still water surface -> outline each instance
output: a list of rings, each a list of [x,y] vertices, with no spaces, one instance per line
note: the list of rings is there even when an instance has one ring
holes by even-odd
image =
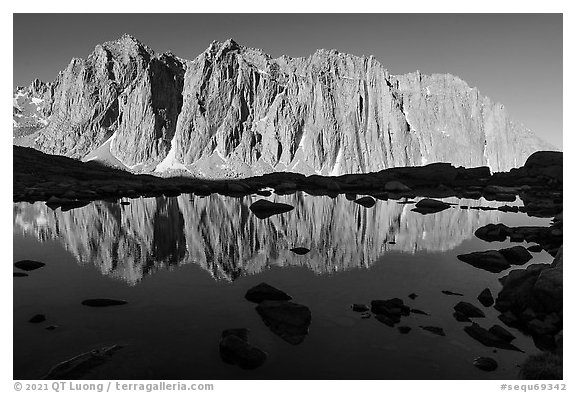
[[[124,345],[109,362],[84,375],[88,379],[516,379],[519,365],[528,354],[538,352],[531,339],[510,328],[517,338],[513,343],[527,353],[486,348],[463,332],[464,324],[453,319],[453,306],[463,299],[484,309],[487,317],[477,321],[486,328],[499,323],[496,310],[482,307],[475,298],[486,287],[496,296],[501,287],[497,279],[505,274],[488,273],[457,260],[457,254],[511,246],[509,242],[487,243],[474,237],[474,231],[485,224],[501,222],[508,225],[550,225],[550,220],[529,217],[525,214],[460,209],[459,205],[474,206],[498,206],[503,203],[450,198],[444,200],[456,204],[450,209],[426,216],[411,211],[414,204],[380,200],[368,210],[340,196],[336,199],[298,194],[265,198],[294,205],[293,211],[261,220],[252,214],[248,206],[261,197],[234,198],[215,195],[203,198],[191,195],[126,200],[130,205],[101,201],[68,212],[53,211],[41,203],[14,203],[14,261],[29,259],[43,261],[48,265],[14,281],[14,379],[39,379],[55,364],[92,349],[113,344]],[[244,295],[247,290],[263,281],[289,293],[296,302],[310,307],[312,319],[309,334],[300,345],[290,345],[268,329]],[[248,327],[251,343],[270,355],[263,367],[248,371],[226,364],[220,359],[218,345],[223,328]],[[350,309],[350,304],[397,297],[431,315],[404,316],[399,326],[413,327],[406,336],[372,318],[364,319]],[[128,300],[128,305],[96,309],[80,305],[83,299],[104,297]],[[471,362],[478,356],[494,356],[500,367],[490,374],[476,369]],[[446,337],[440,337],[418,328],[422,325],[443,327]],[[28,324],[28,319],[39,312],[48,318],[44,324]],[[551,256],[537,252],[530,263],[552,262]],[[311,249],[307,255],[297,256],[288,250],[299,245]],[[442,290],[464,293],[464,297],[446,296]],[[58,325],[57,330],[45,330],[47,325]],[[419,295],[414,301],[407,297],[412,293]]]

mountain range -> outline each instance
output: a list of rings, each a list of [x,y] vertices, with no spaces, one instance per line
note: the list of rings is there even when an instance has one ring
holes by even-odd
[[[523,165],[529,155],[538,150],[558,150],[512,119],[504,107],[484,96],[457,77],[449,74],[425,75],[417,72],[401,75],[390,74],[374,56],[362,57],[321,49],[306,58],[279,57],[275,59],[260,50],[242,46],[231,39],[224,42],[215,41],[194,60],[185,60],[171,53],[158,54],[128,34],[117,40],[98,45],[86,59],[74,58],[52,83],[34,80],[29,87],[18,87],[14,92],[13,118],[14,144],[86,161],[95,160],[133,172],[218,178],[254,176],[275,171],[288,171],[306,174],[335,175],[376,171],[390,167],[423,165],[434,162],[446,162],[465,167],[487,166],[493,171],[504,171]]]

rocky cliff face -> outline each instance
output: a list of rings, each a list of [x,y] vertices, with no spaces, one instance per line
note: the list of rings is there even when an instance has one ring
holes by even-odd
[[[97,201],[87,206],[65,212],[59,209],[53,211],[43,203],[18,203],[14,205],[14,232],[36,237],[41,241],[53,239],[61,242],[80,264],[93,264],[104,274],[119,278],[134,285],[159,269],[169,268],[188,263],[198,264],[216,279],[233,280],[242,275],[259,273],[272,266],[302,265],[319,274],[372,266],[385,253],[401,251],[412,253],[420,251],[440,252],[452,249],[471,236],[478,227],[497,220],[501,213],[455,208],[429,215],[423,215],[410,211],[414,206],[393,201],[379,201],[372,209],[366,209],[340,195],[338,198],[316,197],[299,193],[286,196],[273,196],[269,199],[289,203],[296,208],[290,212],[260,221],[248,208],[258,197],[232,198],[214,194],[205,198],[188,196],[132,199],[130,206],[123,206],[113,202]],[[312,249],[306,258],[295,258],[289,249],[296,246],[304,246]],[[466,205],[478,206],[486,203],[469,200]]]
[[[502,105],[495,104],[458,78],[450,75],[392,75],[375,59],[319,50],[308,58],[272,58],[259,50],[244,47],[231,40],[213,43],[193,61],[183,60],[169,53],[159,55],[126,34],[118,40],[99,45],[86,60],[74,59],[55,81],[40,88],[45,127],[27,136],[16,138],[15,143],[34,147],[45,152],[87,160],[95,159],[109,162],[133,171],[217,177],[249,176],[274,171],[289,171],[311,174],[333,175],[374,171],[389,167],[415,165],[441,161],[469,167],[486,165],[496,172],[522,165],[531,152],[552,148],[509,117]]]

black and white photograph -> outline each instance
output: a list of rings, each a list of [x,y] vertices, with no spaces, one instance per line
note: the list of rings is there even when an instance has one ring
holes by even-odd
[[[566,22],[562,13],[337,13],[261,13],[257,12],[163,13],[108,13],[102,13],[14,12],[12,18],[13,77],[12,148],[12,220],[12,307],[11,339],[12,387],[30,380],[153,381],[215,381],[196,390],[217,390],[218,381],[279,381],[490,380],[493,392],[504,390],[497,381],[545,380],[559,391],[568,371],[563,365],[563,32]]]

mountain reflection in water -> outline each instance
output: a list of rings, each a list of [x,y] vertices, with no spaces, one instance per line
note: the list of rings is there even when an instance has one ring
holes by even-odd
[[[296,208],[287,213],[260,220],[249,209],[250,204],[262,197],[254,196],[235,198],[213,194],[207,197],[187,196],[132,199],[128,205],[98,200],[84,207],[64,212],[60,210],[53,211],[42,202],[31,204],[24,202],[14,204],[14,231],[34,236],[41,241],[53,239],[61,242],[80,264],[94,264],[103,274],[122,279],[133,286],[158,269],[174,267],[193,262],[209,272],[216,279],[233,280],[241,275],[258,273],[271,266],[304,266],[319,274],[370,266],[386,252],[397,251],[413,253],[418,251],[441,252],[454,248],[473,235],[475,229],[490,222],[497,222],[500,212],[460,209],[458,205],[479,206],[488,202],[450,198],[443,200],[457,204],[452,208],[435,214],[425,215],[410,211],[415,206],[394,201],[377,201],[373,208],[366,209],[340,195],[336,198],[313,196],[302,193],[283,196],[274,195],[266,199],[290,204]],[[298,245],[312,249],[304,257],[293,254],[289,249]]]

